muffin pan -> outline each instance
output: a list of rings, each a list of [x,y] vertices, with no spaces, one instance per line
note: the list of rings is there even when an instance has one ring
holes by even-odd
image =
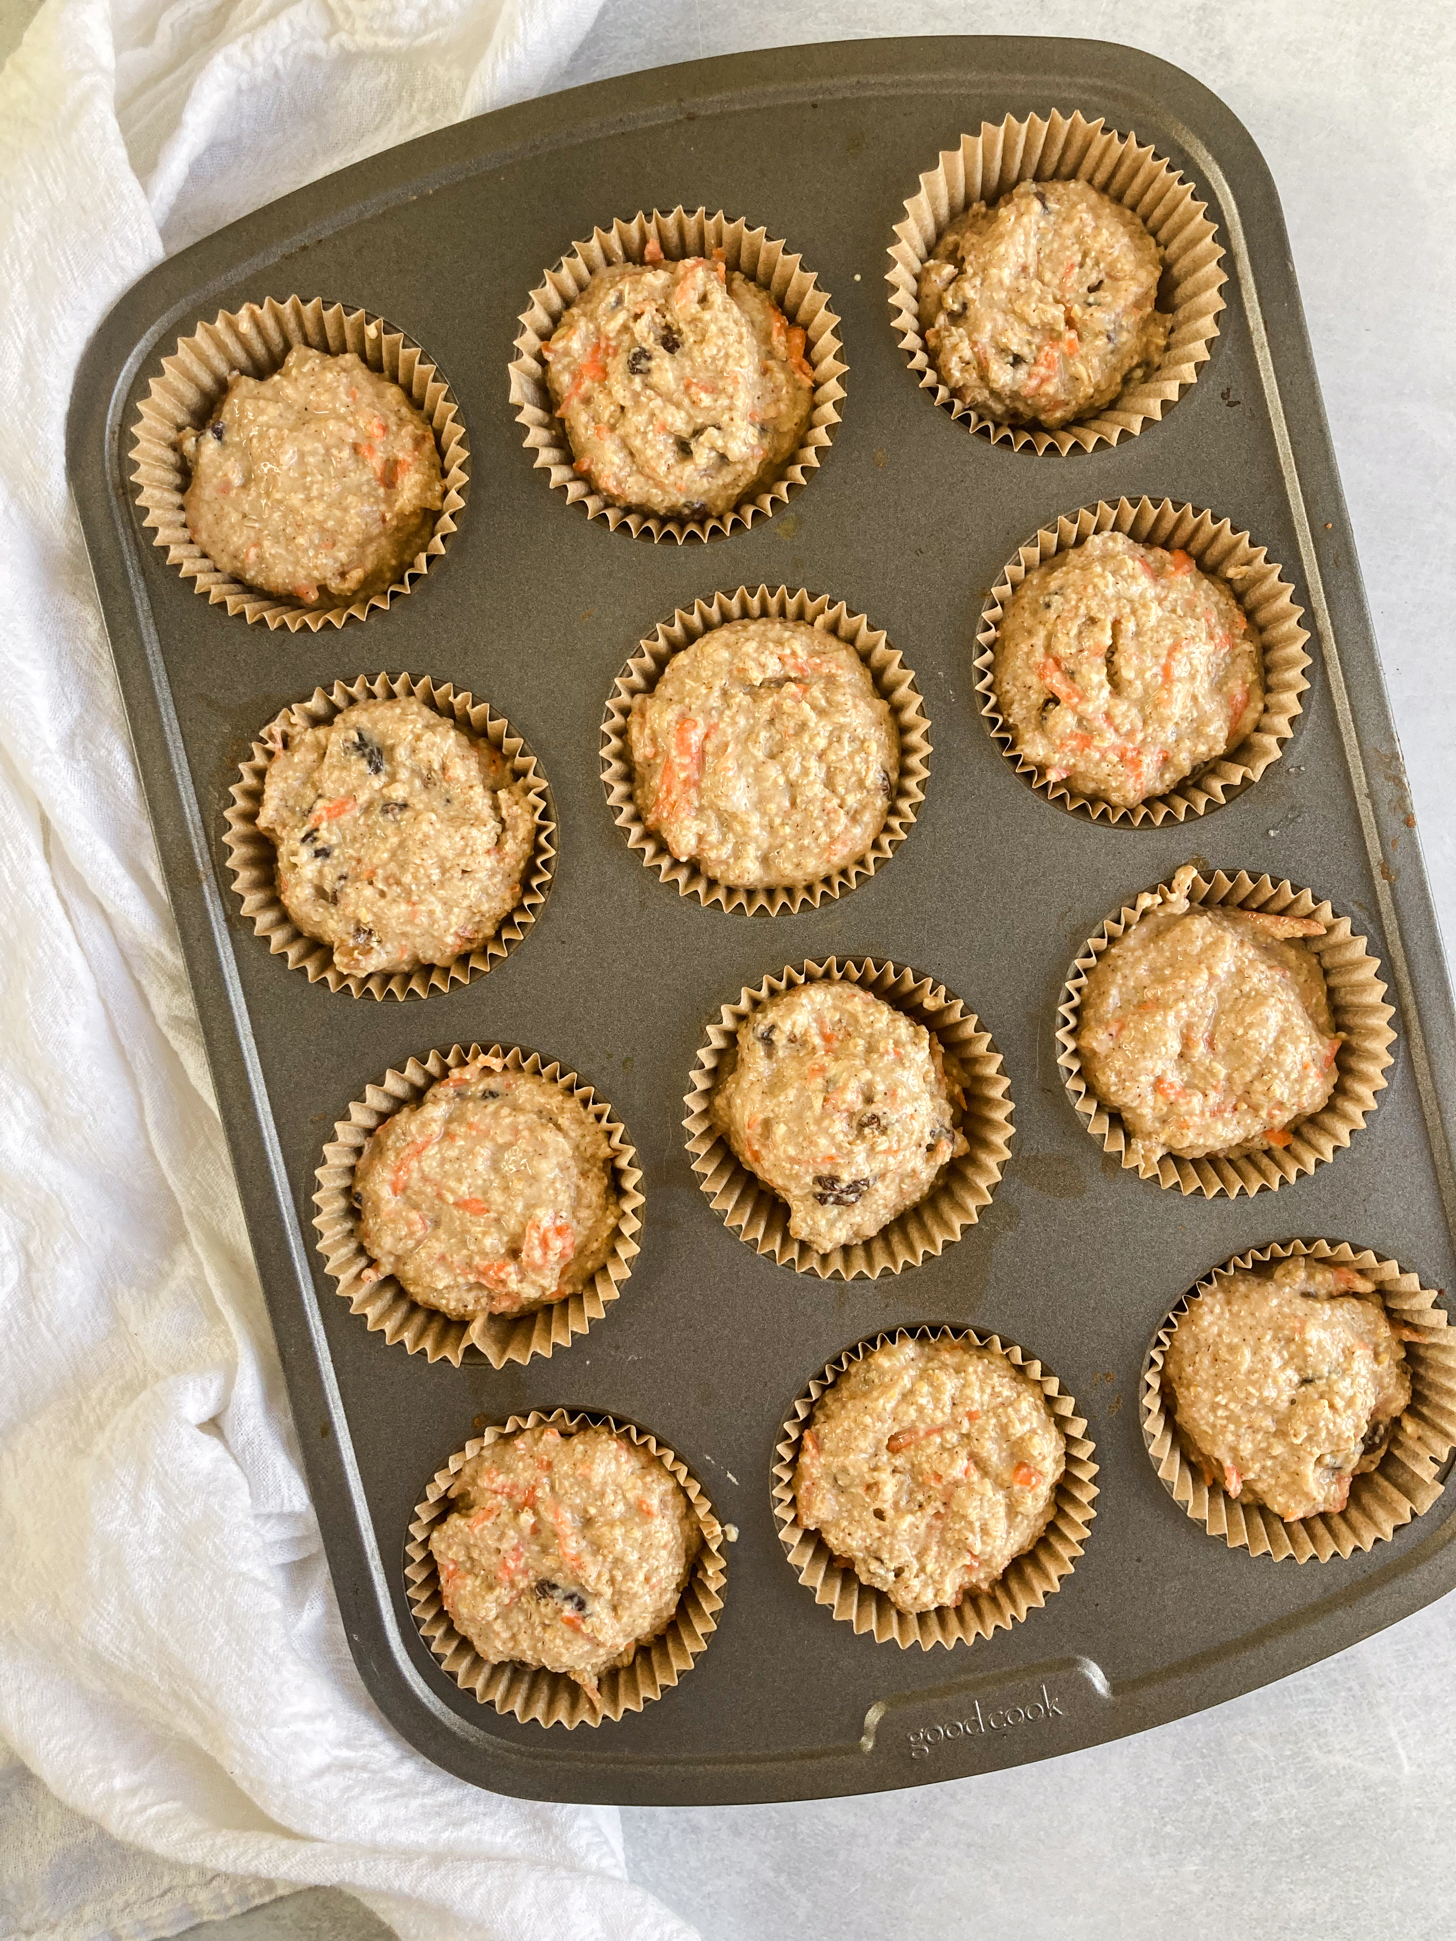
[[[1230,1255],[1301,1239],[1372,1249],[1440,1289],[1454,1274],[1456,1023],[1272,182],[1247,134],[1215,98],[1178,70],[1131,51],[1076,41],[929,38],[780,50],[629,77],[468,121],[313,185],[161,264],[122,299],[85,355],[69,420],[69,464],[346,1631],[365,1683],[393,1725],[435,1762],[516,1796],[655,1804],[747,1801],[877,1791],[1038,1759],[1126,1734],[1224,1700],[1336,1651],[1456,1587],[1451,1491],[1373,1548],[1306,1571],[1211,1542],[1162,1485],[1140,1432],[1139,1383],[1150,1344],[1177,1300]],[[1139,437],[1064,455],[971,436],[920,388],[891,324],[891,247],[922,175],[966,133],[1057,109],[1135,136],[1179,168],[1215,220],[1229,276],[1208,363]],[[788,503],[730,536],[660,546],[582,514],[534,473],[509,388],[519,322],[542,270],[623,210],[722,209],[803,251],[838,318],[844,368],[834,441]],[[177,340],[223,310],[298,295],[388,318],[450,386],[473,457],[450,545],[407,600],[336,629],[270,630],[200,599],[154,544],[130,474],[130,426]],[[1387,1088],[1352,1144],[1278,1193],[1189,1198],[1142,1183],[1083,1130],[1058,1068],[1058,1007],[1068,966],[1101,922],[1183,865],[1310,886],[1368,939],[1395,1015]],[[1279,759],[1226,804],[1181,824],[1116,828],[1065,813],[1018,778],[981,718],[974,660],[985,599],[1020,546],[1083,509],[1145,498],[1206,508],[1279,561],[1309,634],[1309,687]],[[292,973],[245,914],[228,875],[228,794],[259,730],[285,705],[382,670],[466,688],[527,738],[551,784],[559,850],[553,889],[517,948],[486,977],[403,1004],[366,1004]],[[872,876],[796,915],[707,908],[644,868],[617,827],[599,769],[600,730],[615,678],[641,641],[697,600],[756,586],[802,588],[872,617],[917,676],[934,752],[913,827]],[[337,1297],[313,1228],[315,1176],[336,1123],[381,1073],[476,1040],[560,1060],[620,1118],[641,1170],[640,1254],[593,1329],[522,1365],[401,1353]],[[745,1246],[700,1190],[682,1120],[697,1055],[721,1009],[789,966],[872,959],[952,990],[995,1041],[1015,1108],[1011,1155],[976,1223],[942,1252],[878,1278],[818,1280]],[[999,1337],[1056,1372],[1096,1453],[1096,1518],[1061,1590],[1008,1629],[934,1650],[877,1639],[817,1607],[782,1546],[772,1502],[782,1425],[820,1370],[882,1332],[944,1325]],[[675,1452],[725,1525],[723,1603],[690,1674],[658,1701],[585,1732],[498,1713],[444,1672],[412,1617],[406,1563],[416,1505],[455,1451],[508,1418],[564,1408],[627,1421]]]

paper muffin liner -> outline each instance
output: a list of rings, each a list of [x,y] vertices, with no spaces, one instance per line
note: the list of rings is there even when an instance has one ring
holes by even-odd
[[[292,295],[282,304],[272,298],[218,315],[179,341],[141,403],[132,426],[132,478],[155,546],[167,548],[167,560],[211,603],[272,628],[316,630],[387,608],[393,599],[406,595],[445,549],[465,500],[469,476],[469,453],[457,403],[448,384],[414,341],[370,313]],[[443,475],[443,502],[427,545],[384,591],[312,605],[252,588],[219,569],[192,537],[182,508],[191,473],[173,442],[181,431],[206,425],[235,373],[265,379],[280,369],[290,350],[301,344],[336,355],[352,350],[374,371],[399,384],[433,428]]]
[[[677,540],[722,536],[770,515],[804,485],[818,466],[838,424],[846,369],[836,315],[814,276],[782,241],[768,239],[767,231],[701,208],[689,213],[680,206],[667,214],[657,210],[614,221],[609,229],[594,228],[591,240],[575,243],[556,268],[546,271],[521,318],[510,375],[510,396],[537,469],[547,470],[551,486],[614,530],[624,525],[634,536]],[[689,519],[640,511],[612,504],[575,470],[575,457],[549,394],[545,346],[592,277],[612,265],[630,261],[642,264],[651,239],[672,262],[720,253],[727,272],[737,271],[767,292],[789,320],[806,332],[805,355],[815,374],[811,413],[800,444],[774,482],[725,513]]]
[[[888,274],[893,326],[921,387],[968,428],[1018,449],[1067,453],[1115,444],[1158,419],[1196,379],[1217,333],[1226,273],[1215,225],[1185,177],[1150,146],[1075,113],[1069,118],[1054,110],[1049,117],[1007,118],[998,126],[983,123],[978,135],[963,135],[958,148],[941,152],[936,168],[921,175],[919,192],[905,203],[906,216],[896,227]],[[949,224],[977,202],[993,205],[1023,180],[1080,179],[1136,213],[1165,253],[1158,307],[1173,317],[1167,347],[1157,370],[1128,384],[1116,400],[1086,420],[1057,429],[999,424],[959,401],[941,381],[919,327],[918,275]]]
[[[1209,1199],[1276,1189],[1330,1161],[1375,1108],[1393,1053],[1392,1007],[1383,1002],[1386,986],[1379,977],[1380,963],[1346,917],[1335,915],[1330,903],[1287,881],[1219,871],[1207,879],[1186,866],[1189,905],[1222,906],[1323,921],[1325,935],[1303,939],[1324,973],[1336,1031],[1344,1036],[1336,1059],[1337,1083],[1324,1108],[1297,1123],[1288,1146],[1229,1156],[1190,1158],[1166,1153],[1139,1166],[1140,1176]],[[1076,1041],[1088,973],[1106,949],[1144,915],[1180,893],[1181,869],[1172,882],[1144,892],[1105,922],[1077,955],[1059,1006],[1058,1059],[1067,1093],[1087,1129],[1126,1169],[1136,1165],[1122,1116],[1099,1102],[1084,1078]]]
[[[982,714],[995,741],[1016,772],[1049,801],[1084,818],[1130,827],[1161,826],[1221,806],[1254,783],[1280,755],[1301,710],[1309,659],[1301,610],[1279,566],[1229,521],[1189,505],[1144,499],[1100,502],[1041,529],[1007,565],[987,599],[977,637],[976,673]],[[1264,664],[1265,706],[1256,727],[1235,750],[1212,761],[1171,790],[1129,808],[1082,795],[1062,781],[1054,781],[1015,748],[1013,732],[1000,711],[995,682],[995,653],[999,630],[1013,596],[1031,570],[1106,531],[1117,531],[1145,544],[1187,552],[1202,572],[1225,581],[1259,634]]]
[[[722,1007],[699,1050],[686,1101],[687,1148],[702,1191],[728,1227],[756,1251],[800,1273],[847,1280],[899,1272],[941,1252],[975,1222],[992,1197],[1010,1154],[1014,1105],[1000,1053],[978,1018],[940,984],[889,961],[829,959],[786,968]],[[820,1253],[788,1233],[788,1203],[742,1164],[713,1123],[710,1110],[716,1087],[736,1062],[738,1027],[748,1015],[782,992],[816,981],[849,981],[899,1009],[929,1030],[941,1046],[948,1076],[963,1088],[966,1105],[955,1121],[970,1150],[949,1162],[932,1191],[869,1239]]]
[[[856,1633],[871,1632],[878,1643],[893,1641],[903,1649],[917,1643],[923,1650],[986,1638],[1023,1620],[1059,1589],[1085,1547],[1098,1492],[1093,1444],[1073,1399],[1044,1365],[1001,1337],[948,1326],[928,1326],[882,1333],[860,1342],[829,1363],[797,1399],[777,1441],[772,1502],[780,1540],[800,1582],[813,1591],[816,1603],[831,1607],[834,1619],[852,1624]],[[853,1363],[881,1347],[909,1339],[956,1342],[997,1352],[1039,1384],[1066,1440],[1066,1465],[1055,1494],[1052,1518],[1035,1544],[1011,1562],[990,1590],[966,1594],[958,1606],[940,1606],[923,1613],[901,1612],[885,1593],[863,1582],[846,1559],[836,1556],[817,1530],[806,1529],[798,1520],[794,1484],[801,1438],[818,1400]]]
[[[683,896],[696,895],[701,903],[752,915],[790,913],[835,899],[874,873],[908,835],[924,792],[931,750],[929,724],[914,676],[882,630],[872,627],[866,617],[825,596],[762,586],[697,600],[691,610],[679,609],[642,642],[615,682],[601,731],[601,772],[610,807],[632,850]],[[734,621],[771,618],[817,625],[856,651],[873,678],[876,692],[891,708],[900,736],[900,774],[883,829],[863,856],[808,885],[760,888],[727,885],[705,875],[694,860],[679,861],[657,834],[646,827],[635,801],[628,725],[634,698],[653,691],[672,657],[714,629]]]
[[[1143,1439],[1162,1483],[1188,1516],[1233,1548],[1247,1548],[1249,1555],[1308,1562],[1365,1551],[1435,1504],[1443,1489],[1441,1473],[1456,1444],[1456,1331],[1449,1328],[1436,1291],[1423,1287],[1417,1274],[1367,1250],[1321,1239],[1273,1245],[1237,1255],[1212,1271],[1176,1304],[1154,1341],[1142,1371]],[[1354,1477],[1345,1511],[1286,1521],[1266,1507],[1230,1497],[1219,1483],[1205,1483],[1201,1466],[1184,1454],[1170,1399],[1165,1399],[1162,1372],[1170,1340],[1193,1300],[1237,1272],[1297,1256],[1350,1265],[1377,1283],[1377,1291],[1392,1318],[1431,1337],[1405,1346],[1413,1396],[1375,1470]]]
[[[406,1593],[422,1637],[443,1668],[462,1689],[502,1714],[548,1726],[594,1726],[639,1710],[677,1684],[706,1649],[721,1609],[727,1572],[723,1532],[709,1500],[684,1463],[670,1448],[634,1425],[607,1415],[556,1410],[516,1416],[472,1439],[436,1473],[414,1513],[405,1552]],[[436,1564],[428,1542],[434,1524],[449,1511],[446,1492],[467,1461],[493,1442],[524,1429],[553,1424],[566,1433],[595,1423],[651,1451],[684,1489],[702,1537],[701,1547],[673,1618],[659,1638],[641,1645],[628,1665],[602,1673],[595,1695],[568,1676],[514,1662],[486,1661],[454,1625],[444,1607]]]
[[[267,940],[271,953],[285,955],[290,968],[303,971],[311,982],[325,981],[331,990],[376,998],[422,996],[479,978],[513,950],[532,926],[551,886],[554,871],[556,822],[549,787],[532,751],[505,719],[467,692],[420,676],[379,674],[316,689],[311,697],[283,709],[259,732],[231,790],[224,837],[234,889],[257,935]],[[488,941],[444,966],[423,965],[412,971],[345,973],[335,964],[332,947],[298,929],[278,893],[275,845],[257,824],[269,765],[290,734],[326,725],[352,704],[372,699],[416,698],[497,751],[509,762],[515,779],[524,784],[536,828],[531,862],[523,874],[520,899]]]
[[[586,1332],[619,1297],[639,1248],[641,1193],[636,1150],[608,1103],[574,1073],[517,1047],[454,1045],[447,1053],[436,1050],[387,1073],[348,1106],[348,1117],[337,1122],[315,1174],[316,1243],[337,1292],[372,1331],[433,1363],[442,1358],[458,1367],[468,1348],[478,1350],[494,1369],[549,1356]],[[373,1131],[402,1107],[417,1104],[436,1081],[476,1057],[495,1069],[539,1076],[576,1100],[608,1138],[613,1185],[622,1208],[609,1257],[586,1288],[523,1314],[457,1319],[414,1301],[393,1275],[383,1274],[361,1241],[354,1199],[356,1165]]]

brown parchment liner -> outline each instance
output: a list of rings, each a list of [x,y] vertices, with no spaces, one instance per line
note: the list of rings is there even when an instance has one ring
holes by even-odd
[[[272,297],[234,312],[223,311],[180,340],[140,405],[132,427],[132,478],[155,546],[167,548],[167,559],[199,593],[252,623],[314,631],[383,609],[408,592],[445,548],[465,501],[469,477],[469,453],[458,405],[448,385],[415,342],[368,312],[293,295],[281,304]],[[191,536],[182,507],[191,474],[173,442],[180,431],[207,424],[235,373],[266,379],[280,369],[290,349],[303,344],[335,355],[352,350],[371,369],[399,384],[432,426],[443,470],[443,502],[427,545],[386,590],[314,606],[247,586],[216,566]]]
[[[517,1047],[455,1045],[392,1069],[348,1106],[348,1117],[337,1122],[316,1174],[314,1226],[325,1268],[353,1313],[364,1316],[368,1329],[434,1362],[443,1358],[458,1367],[468,1348],[478,1349],[494,1369],[547,1357],[583,1333],[618,1299],[639,1248],[641,1194],[636,1150],[608,1103],[574,1073]],[[476,1057],[494,1069],[538,1075],[575,1099],[608,1137],[613,1183],[622,1208],[610,1255],[585,1289],[526,1313],[457,1319],[416,1302],[392,1275],[382,1275],[360,1238],[353,1200],[355,1168],[373,1131],[403,1106],[417,1104],[434,1083]]]
[[[476,702],[469,691],[407,674],[381,674],[314,690],[313,696],[284,708],[260,731],[231,788],[224,837],[234,889],[256,933],[312,982],[326,981],[331,991],[376,998],[422,996],[479,978],[513,950],[532,926],[552,884],[556,826],[547,781],[529,747],[486,702]],[[275,845],[257,824],[268,769],[288,734],[327,725],[349,706],[368,699],[416,698],[502,754],[526,790],[535,825],[534,848],[517,903],[488,941],[446,965],[423,965],[412,971],[345,973],[337,967],[331,946],[299,930],[278,894]]]
[[[770,916],[835,899],[873,874],[908,835],[924,792],[931,750],[929,724],[914,676],[883,631],[872,627],[866,617],[825,596],[762,586],[696,600],[691,610],[680,609],[641,643],[614,684],[601,731],[602,778],[616,822],[626,833],[629,846],[683,896],[696,895],[703,905]],[[627,734],[633,699],[654,689],[672,657],[716,628],[738,620],[769,618],[817,625],[855,650],[872,676],[877,694],[892,710],[900,736],[900,772],[895,794],[881,832],[863,856],[808,885],[758,888],[728,885],[706,876],[693,859],[679,862],[658,835],[645,826],[633,794],[634,768]]]
[[[1099,502],[1040,530],[1007,565],[987,599],[977,637],[976,673],[982,713],[994,740],[1016,772],[1049,801],[1086,819],[1137,827],[1181,821],[1222,805],[1258,779],[1282,752],[1301,709],[1309,657],[1303,649],[1308,637],[1290,584],[1246,532],[1236,532],[1229,521],[1189,505],[1143,498],[1138,501]],[[995,684],[995,652],[1000,626],[1014,594],[1031,570],[1098,534],[1115,530],[1147,545],[1186,551],[1204,573],[1225,581],[1258,633],[1263,651],[1265,708],[1253,731],[1235,750],[1211,761],[1168,792],[1129,808],[1081,795],[1062,781],[1053,781],[1015,747],[1013,732],[1001,713]]]
[[[941,152],[936,168],[921,175],[919,192],[905,202],[905,217],[896,227],[888,274],[893,327],[921,386],[954,417],[994,441],[1062,454],[1117,443],[1156,421],[1196,378],[1217,333],[1226,273],[1214,223],[1184,177],[1149,145],[1106,128],[1104,122],[1053,111],[1049,117],[1007,118],[999,125],[983,123],[978,135],[963,135],[958,148]],[[1022,181],[1079,178],[1136,213],[1165,253],[1157,307],[1173,316],[1167,346],[1158,370],[1127,385],[1115,401],[1085,421],[1055,429],[999,424],[957,400],[940,379],[921,334],[918,311],[918,274],[951,221],[980,200],[992,205]]]
[[[1193,873],[1186,892],[1190,905],[1220,905],[1325,922],[1326,934],[1300,940],[1317,956],[1325,977],[1336,1030],[1345,1038],[1336,1057],[1337,1085],[1323,1108],[1296,1124],[1288,1147],[1190,1159],[1170,1153],[1142,1164],[1139,1176],[1207,1198],[1276,1189],[1328,1162],[1374,1110],[1391,1060],[1393,1008],[1383,1002],[1386,986],[1379,977],[1380,963],[1346,918],[1289,881],[1218,871],[1210,878]],[[1097,1100],[1084,1079],[1076,1041],[1087,974],[1105,950],[1142,916],[1176,895],[1173,882],[1142,893],[1103,924],[1078,954],[1065,985],[1059,1009],[1059,1063],[1068,1095],[1087,1129],[1126,1169],[1135,1166],[1122,1116]]]
[[[1438,1292],[1423,1287],[1418,1275],[1370,1251],[1320,1239],[1277,1244],[1237,1255],[1212,1271],[1178,1302],[1156,1337],[1144,1365],[1141,1398],[1143,1439],[1162,1483],[1188,1516],[1233,1548],[1247,1548],[1249,1555],[1308,1562],[1365,1551],[1434,1504],[1442,1492],[1441,1470],[1456,1443],[1456,1330],[1449,1330]],[[1373,1280],[1390,1315],[1433,1338],[1405,1344],[1413,1396],[1375,1470],[1355,1476],[1345,1512],[1284,1521],[1269,1508],[1230,1497],[1219,1483],[1204,1483],[1201,1465],[1186,1456],[1177,1430],[1171,1398],[1165,1402],[1162,1371],[1171,1337],[1194,1299],[1234,1274],[1268,1262],[1305,1256],[1353,1266]]]
[[[613,530],[624,525],[634,536],[677,540],[722,536],[770,515],[794,494],[817,468],[839,422],[846,370],[836,315],[814,276],[782,241],[769,240],[766,229],[701,208],[689,213],[680,206],[669,212],[638,213],[629,220],[615,219],[609,229],[594,228],[591,239],[576,243],[532,292],[515,344],[517,355],[510,368],[510,398],[537,468],[548,471],[550,485]],[[725,513],[690,519],[640,511],[611,504],[577,471],[567,435],[550,399],[544,348],[593,275],[622,262],[644,263],[646,244],[654,237],[668,261],[722,253],[725,266],[759,285],[806,335],[805,356],[815,374],[811,413],[800,444],[774,482]]]
[[[405,1551],[406,1590],[417,1625],[430,1650],[460,1687],[504,1716],[568,1728],[616,1720],[658,1698],[692,1668],[716,1628],[727,1572],[722,1528],[704,1491],[673,1450],[636,1426],[606,1415],[558,1410],[514,1416],[471,1440],[435,1475],[414,1514]],[[640,1646],[628,1665],[602,1673],[595,1695],[568,1676],[514,1662],[487,1662],[454,1625],[444,1607],[429,1539],[434,1523],[449,1512],[446,1492],[466,1462],[492,1443],[518,1431],[552,1423],[566,1433],[594,1424],[606,1427],[656,1455],[685,1491],[703,1540],[675,1614],[660,1637]]]
[[[825,1367],[796,1401],[777,1444],[772,1503],[780,1540],[801,1583],[813,1591],[816,1603],[830,1606],[835,1620],[851,1623],[857,1633],[872,1632],[876,1641],[929,1649],[984,1638],[1023,1619],[1059,1589],[1085,1546],[1097,1496],[1095,1450],[1073,1399],[1044,1365],[1000,1337],[945,1325],[886,1332],[858,1343]],[[849,1366],[877,1348],[908,1339],[947,1340],[1000,1353],[1039,1384],[1066,1440],[1065,1468],[1055,1493],[1052,1517],[1036,1544],[1013,1560],[990,1590],[966,1594],[959,1606],[939,1606],[922,1613],[901,1612],[885,1593],[862,1582],[848,1561],[835,1555],[818,1531],[806,1529],[797,1519],[794,1479],[802,1434],[820,1397]]]
[[[724,1221],[749,1246],[800,1273],[847,1280],[896,1272],[939,1254],[977,1220],[996,1189],[1011,1149],[1013,1104],[1000,1052],[978,1018],[940,984],[889,961],[828,959],[785,969],[722,1007],[698,1053],[685,1103],[687,1146],[701,1190]],[[818,1253],[788,1233],[788,1203],[741,1164],[710,1118],[714,1091],[736,1062],[738,1029],[743,1020],[771,998],[813,981],[849,981],[906,1013],[932,1033],[941,1046],[948,1075],[964,1089],[965,1108],[955,1121],[968,1140],[969,1151],[948,1163],[938,1186],[868,1240]]]

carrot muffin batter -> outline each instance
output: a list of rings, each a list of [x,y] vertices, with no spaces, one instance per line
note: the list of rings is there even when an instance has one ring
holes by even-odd
[[[1080,180],[1021,183],[991,208],[979,202],[949,224],[919,276],[919,316],[925,339],[943,383],[959,400],[996,422],[1057,427],[1085,417],[1113,401],[1132,377],[1154,370],[1162,358],[1172,320],[1155,308],[1163,260],[1161,250],[1135,213]]]
[[[277,848],[278,895],[302,932],[332,946],[336,966],[349,975],[447,964],[485,943],[520,899],[522,875],[534,850],[534,817],[524,788],[495,750],[415,698],[368,701],[347,708],[326,726],[286,734],[267,771],[258,823]]]
[[[1050,1520],[1065,1461],[1065,1440],[1039,1385],[997,1351],[946,1341],[905,1340],[880,1347],[848,1367],[818,1401],[802,1438],[795,1478],[796,1512],[803,1527],[817,1529],[832,1551],[848,1560],[861,1581],[885,1592],[897,1608],[910,1613],[959,1604],[965,1593],[989,1589],[1039,1538]]]
[[[946,1163],[969,1148],[954,1122],[964,1094],[947,1075],[939,1043],[926,1029],[895,1007],[847,982],[813,982],[771,998],[739,1026],[736,1066],[715,1091],[712,1118],[742,1163],[789,1203],[789,1233],[819,1252],[870,1238],[929,1192]]]
[[[1187,553],[1140,544],[1120,533],[1107,531],[1033,569],[1015,592],[1000,626],[995,656],[995,693],[1019,753],[1054,781],[1065,780],[1089,798],[1129,807],[1164,792],[1244,742],[1264,711],[1262,656],[1258,637],[1226,583],[1200,573]]]
[[[899,736],[889,705],[877,695],[870,672],[853,648],[813,625],[774,619],[752,619],[725,624],[672,658],[652,692],[635,698],[629,726],[636,803],[647,826],[660,832],[675,857],[695,860],[706,875],[726,884],[787,887],[812,882],[864,855],[884,825],[899,775]]]
[[[601,1673],[629,1662],[639,1646],[659,1636],[672,1619],[702,1539],[685,1492],[660,1459],[628,1438],[596,1424],[566,1433],[548,1424],[501,1438],[466,1463],[450,1491],[453,1512],[436,1525],[430,1539],[446,1610],[457,1628],[490,1663],[509,1660],[567,1675],[592,1692]]]
[[[1351,1267],[1298,1257],[1263,1270],[1236,1273],[1195,1298],[1173,1332],[1163,1370],[1181,1433],[1209,1483],[1219,1479],[1230,1496],[1258,1504],[1289,1520],[1345,1510],[1353,1476],[1376,1468],[1395,1424],[1412,1399],[1402,1339],[1421,1337],[1392,1323],[1371,1282]]]
[[[453,1071],[430,1088],[418,1105],[405,1106],[376,1129],[357,1162],[355,1189],[360,1241],[377,1264],[373,1280],[391,1273],[417,1302],[460,1319],[521,1312],[563,1299],[586,1285],[608,1256],[621,1209],[611,1182],[609,1139],[576,1099],[539,1075],[499,1070],[478,1058]]]
[[[1132,1136],[1130,1153],[1141,1165],[1169,1152],[1185,1156],[1228,1155],[1289,1144],[1293,1126],[1326,1103],[1337,1082],[1336,1058],[1342,1038],[1334,1032],[1323,970],[1302,939],[1323,934],[1321,922],[1215,907],[1190,907],[1185,893],[1195,871],[1188,865],[1174,877],[1172,897],[1138,921],[1104,953],[1087,977],[1077,1042],[1088,1084],[1103,1104],[1119,1112]]]
[[[694,517],[725,513],[772,481],[798,447],[812,407],[813,375],[805,356],[805,336],[758,285],[716,260],[698,257],[666,262],[653,241],[645,264],[618,264],[596,274],[565,315],[546,349],[551,397],[566,428],[578,471],[612,503],[662,515]]]
[[[429,423],[397,384],[373,372],[352,351],[335,356],[300,345],[291,350],[280,370],[265,380],[235,374],[218,411],[204,430],[183,432],[176,443],[192,474],[182,505],[191,536],[217,566],[249,586],[314,604],[322,594],[340,598],[380,591],[394,582],[430,539],[444,497],[439,456]]]

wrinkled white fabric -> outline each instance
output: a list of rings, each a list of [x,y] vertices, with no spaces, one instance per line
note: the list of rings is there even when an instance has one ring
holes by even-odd
[[[0,1734],[59,1801],[96,1821],[122,1848],[84,1838],[12,1765],[0,1770],[0,1931],[83,1941],[103,1932],[158,1935],[278,1891],[270,1882],[343,1885],[417,1941],[684,1940],[692,1931],[626,1882],[616,1813],[500,1800],[454,1780],[421,1759],[379,1719],[353,1669],[326,1574],[225,1153],[63,465],[64,414],[78,353],[114,299],[164,253],[307,180],[431,128],[547,86],[595,16],[595,0],[71,0],[49,0],[0,78],[0,716],[0,1303]],[[95,1894],[108,1869],[119,1883],[108,1926]]]

